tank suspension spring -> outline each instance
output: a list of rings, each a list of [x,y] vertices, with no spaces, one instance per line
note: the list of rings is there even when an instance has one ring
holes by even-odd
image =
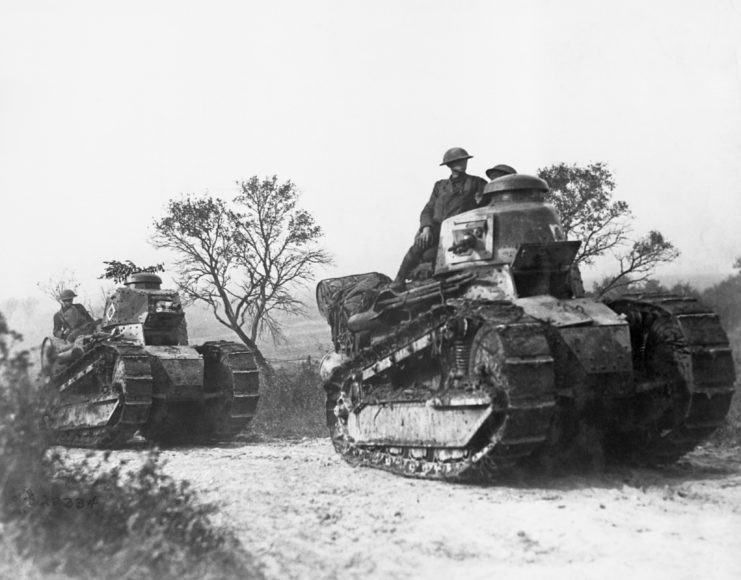
[[[465,375],[468,373],[469,362],[470,358],[471,346],[469,341],[460,339],[454,341],[455,372]]]

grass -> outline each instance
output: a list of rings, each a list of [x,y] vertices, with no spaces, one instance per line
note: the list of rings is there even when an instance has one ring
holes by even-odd
[[[325,396],[318,370],[318,361],[309,357],[304,362],[291,364],[276,368],[271,383],[262,388],[258,412],[253,425],[253,431],[267,437],[284,438],[319,437],[327,435],[325,415]]]

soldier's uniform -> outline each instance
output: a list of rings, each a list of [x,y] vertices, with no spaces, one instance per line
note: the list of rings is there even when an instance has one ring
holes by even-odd
[[[483,191],[486,181],[480,177],[468,175],[464,173],[452,178],[440,180],[435,183],[430,199],[423,209],[420,215],[420,229],[427,226],[431,228],[434,237],[438,238],[441,222],[450,217],[474,209],[477,205],[475,198],[476,194]]]
[[[71,304],[67,309],[62,308],[54,314],[53,321],[53,336],[63,339],[69,340],[73,331],[94,321],[83,305],[79,304]]]
[[[424,227],[430,227],[432,236],[430,244],[426,247],[420,247],[415,238],[415,243],[408,251],[403,260],[396,278],[398,280],[406,279],[421,262],[433,262],[435,258],[441,223],[448,218],[478,207],[477,199],[483,191],[486,182],[483,178],[462,173],[457,176],[437,181],[434,186],[429,200],[420,214],[420,227],[417,236]]]

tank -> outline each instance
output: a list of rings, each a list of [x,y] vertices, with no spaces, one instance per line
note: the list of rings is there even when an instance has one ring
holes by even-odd
[[[202,442],[217,439],[231,439],[249,424],[255,413],[259,397],[259,372],[252,353],[244,344],[222,341],[207,342],[198,346],[189,346],[185,316],[177,291],[161,289],[161,279],[155,274],[135,274],[107,298],[103,320],[72,332],[73,343],[48,336],[43,342],[41,350],[42,375],[50,400],[45,416],[46,426],[56,442],[64,445],[90,447],[113,447],[125,444],[137,433],[151,441],[161,443]]]
[[[441,226],[434,277],[410,284],[405,292],[395,293],[388,289],[389,278],[376,272],[320,281],[317,287],[317,305],[331,325],[334,350],[323,359],[321,373],[327,395],[327,423],[335,449],[351,464],[371,466],[407,476],[444,479],[493,478],[520,465],[558,465],[571,461],[632,461],[652,464],[673,462],[706,439],[725,419],[734,391],[735,371],[729,342],[716,314],[692,297],[664,294],[632,294],[607,303],[585,297],[574,261],[581,242],[566,240],[556,209],[544,200],[549,186],[536,176],[514,175],[494,179],[485,188],[484,206],[448,219]]]

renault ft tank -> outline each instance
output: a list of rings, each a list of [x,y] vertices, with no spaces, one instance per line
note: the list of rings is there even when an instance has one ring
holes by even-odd
[[[248,425],[255,413],[259,395],[259,375],[252,352],[242,344],[222,341],[205,343],[199,346],[189,346],[184,312],[177,292],[161,289],[161,279],[153,274],[134,274],[107,299],[103,319],[93,328],[87,328],[72,342],[49,337],[41,344],[42,373],[52,399],[45,418],[48,428],[58,443],[72,446],[111,447],[125,444],[136,432],[153,441],[167,443],[232,438]]]
[[[351,464],[372,466],[408,476],[451,479],[494,476],[523,463],[540,462],[553,465],[579,454],[591,460],[626,460],[656,463],[673,462],[707,438],[724,421],[734,390],[735,372],[729,343],[716,314],[693,298],[666,294],[627,295],[607,303],[584,297],[574,263],[580,242],[566,240],[555,208],[544,200],[549,186],[536,176],[514,175],[494,179],[484,188],[487,205],[449,219],[442,223],[433,278],[412,284],[401,294],[387,289],[388,277],[374,273],[320,281],[316,301],[331,326],[335,351],[324,358],[321,371],[327,395],[327,424],[336,450]]]

